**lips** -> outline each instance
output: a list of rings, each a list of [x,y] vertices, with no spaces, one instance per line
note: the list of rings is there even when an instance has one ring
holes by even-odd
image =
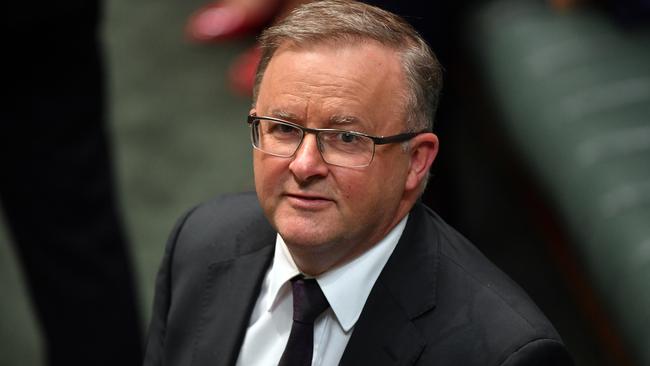
[[[324,196],[310,194],[296,193],[286,193],[285,196],[291,206],[297,209],[306,210],[317,210],[321,209],[326,208],[334,203],[334,201]]]

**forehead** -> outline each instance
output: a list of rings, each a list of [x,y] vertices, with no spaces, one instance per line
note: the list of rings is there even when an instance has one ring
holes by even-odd
[[[398,52],[375,41],[368,41],[342,43],[322,42],[307,46],[298,46],[287,42],[277,49],[266,70],[260,86],[259,93],[255,108],[258,114],[270,114],[285,118],[290,117],[298,122],[323,124],[335,120],[366,125],[379,119],[389,120],[402,118],[405,92],[405,82]]]

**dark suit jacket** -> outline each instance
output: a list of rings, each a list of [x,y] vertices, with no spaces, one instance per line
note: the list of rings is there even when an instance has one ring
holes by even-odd
[[[417,203],[412,210],[404,232],[395,250],[372,289],[342,358],[340,365],[448,365],[461,366],[484,365],[571,365],[572,361],[559,336],[547,319],[519,287],[491,263],[470,243],[425,206]],[[196,207],[179,220],[170,238],[158,276],[145,365],[231,365],[235,363],[264,275],[272,260],[276,233],[264,217],[254,194],[240,194],[219,198]]]

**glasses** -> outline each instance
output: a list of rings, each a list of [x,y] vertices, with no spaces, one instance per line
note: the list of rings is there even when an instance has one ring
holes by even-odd
[[[372,162],[375,151],[375,145],[380,145],[396,143],[407,141],[418,135],[427,131],[404,133],[392,136],[378,137],[357,132],[333,129],[321,129],[307,128],[293,123],[270,117],[261,117],[250,115],[247,120],[251,128],[251,140],[254,148],[270,155],[287,158],[293,156],[300,146],[306,133],[312,133],[316,135],[318,149],[324,161],[329,164],[338,166],[355,168],[366,167]]]

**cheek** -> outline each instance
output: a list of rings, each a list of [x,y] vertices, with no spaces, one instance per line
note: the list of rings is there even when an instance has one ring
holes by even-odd
[[[255,186],[258,196],[261,192],[263,187],[264,177],[265,176],[264,167],[259,158],[256,150],[253,157],[253,171]]]
[[[367,182],[367,194],[373,194],[376,198],[384,201],[399,200],[404,190],[407,174],[408,166],[408,162],[404,160],[400,155],[392,159],[387,159],[382,161],[383,164],[378,164],[372,172],[373,179]]]
[[[333,185],[338,192],[338,196],[342,204],[339,209],[352,213],[358,213],[358,211],[364,211],[377,194],[377,192],[381,187],[381,183],[376,180],[370,172],[363,171],[359,172],[348,172],[348,174],[334,176],[335,181]]]
[[[281,174],[282,166],[276,162],[259,152],[255,151],[253,160],[254,178],[256,190],[259,196],[263,197],[272,194],[274,187],[278,187]]]

